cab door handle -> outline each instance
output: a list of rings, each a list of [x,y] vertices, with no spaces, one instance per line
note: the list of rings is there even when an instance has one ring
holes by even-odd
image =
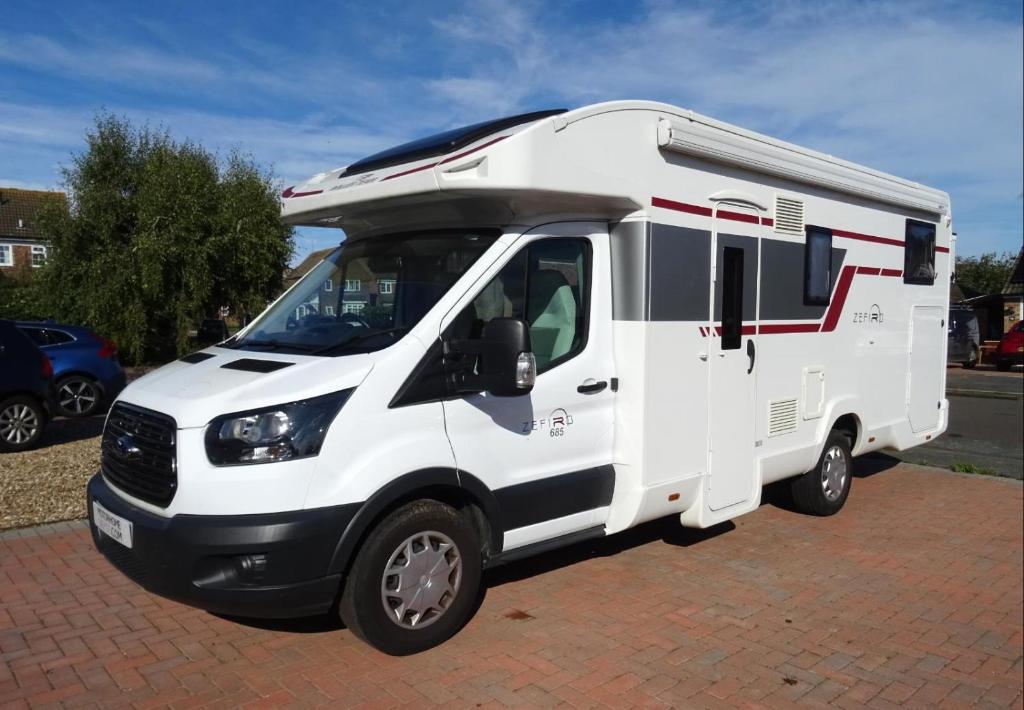
[[[604,390],[608,384],[606,381],[597,381],[599,382],[586,383],[582,384],[577,387],[577,391],[582,394],[595,394]]]

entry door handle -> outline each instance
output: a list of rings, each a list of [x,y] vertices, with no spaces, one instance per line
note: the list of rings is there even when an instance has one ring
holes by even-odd
[[[595,394],[604,390],[609,384],[605,381],[598,381],[596,382],[586,382],[577,387],[577,391],[582,394]]]
[[[747,371],[747,375],[751,373],[754,367],[756,356],[756,347],[752,339],[748,339],[746,348],[749,361],[749,366]]]

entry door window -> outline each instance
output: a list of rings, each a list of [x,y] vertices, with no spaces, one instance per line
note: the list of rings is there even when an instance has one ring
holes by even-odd
[[[723,247],[722,317],[721,350],[739,349],[742,341],[742,328],[744,253],[743,248],[729,247]]]
[[[453,327],[472,338],[479,337],[484,324],[493,318],[506,317],[524,319],[529,325],[531,341],[539,372],[550,369],[578,354],[585,347],[588,319],[590,280],[590,245],[586,239],[547,239],[534,242],[523,249],[510,260],[496,277],[485,286],[470,305],[460,314]]]

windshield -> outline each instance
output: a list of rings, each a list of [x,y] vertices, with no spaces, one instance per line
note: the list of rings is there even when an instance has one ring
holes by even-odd
[[[224,346],[250,350],[269,350],[324,355],[380,350],[396,342],[428,312],[464,272],[500,236],[496,230],[409,233],[367,238],[345,243],[312,270],[283,298],[258,317],[244,335],[227,341]]]

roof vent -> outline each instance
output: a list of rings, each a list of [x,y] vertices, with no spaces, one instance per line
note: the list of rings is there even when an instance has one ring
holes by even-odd
[[[787,400],[778,400],[769,402],[769,436],[775,436],[796,431],[797,427],[797,399],[789,399]]]
[[[775,232],[803,236],[804,232],[804,205],[802,201],[786,197],[776,196],[775,205],[774,226]]]

